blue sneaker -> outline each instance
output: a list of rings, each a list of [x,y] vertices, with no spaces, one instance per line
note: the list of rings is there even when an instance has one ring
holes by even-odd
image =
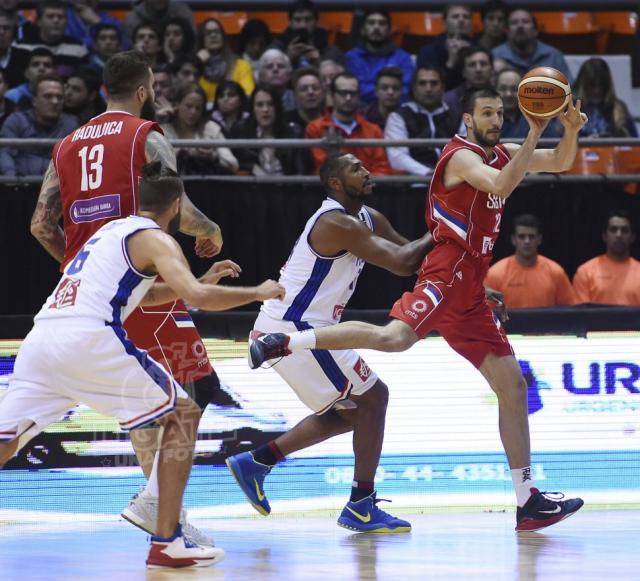
[[[251,452],[245,452],[230,457],[225,460],[227,466],[251,504],[261,515],[266,516],[270,515],[271,509],[269,503],[264,493],[263,487],[264,479],[271,472],[271,467],[255,461]]]
[[[563,500],[564,494],[553,492],[541,492],[536,488],[530,488],[532,494],[523,507],[518,507],[516,517],[517,520],[516,531],[521,532],[536,531],[554,524],[571,516],[583,506],[584,502],[582,499],[578,498]]]
[[[338,520],[338,525],[347,529],[359,532],[384,533],[399,533],[411,531],[411,525],[407,521],[394,517],[380,509],[376,504],[385,499],[377,499],[375,492],[365,498],[357,502],[348,502],[344,508]]]

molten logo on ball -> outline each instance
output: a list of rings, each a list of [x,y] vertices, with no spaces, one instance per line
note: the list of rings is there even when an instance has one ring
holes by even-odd
[[[544,118],[550,118],[562,113],[571,98],[571,89],[567,78],[562,72],[550,67],[537,67],[528,72],[523,78],[518,87],[518,100],[523,110],[532,116]]]

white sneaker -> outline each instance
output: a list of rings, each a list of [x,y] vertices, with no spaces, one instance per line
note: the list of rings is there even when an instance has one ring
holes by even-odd
[[[142,486],[139,492],[132,497],[127,507],[122,511],[121,516],[132,524],[154,536],[157,522],[158,504],[158,497],[150,496]],[[214,540],[203,532],[191,524],[186,521],[186,512],[182,508],[179,522],[182,528],[182,535],[187,539],[193,543],[204,546],[214,547]]]
[[[225,554],[223,549],[214,547],[206,547],[190,542],[182,533],[181,527],[178,525],[174,536],[168,539],[152,536],[150,549],[146,562],[148,568],[173,568],[196,567],[206,567],[223,560]]]

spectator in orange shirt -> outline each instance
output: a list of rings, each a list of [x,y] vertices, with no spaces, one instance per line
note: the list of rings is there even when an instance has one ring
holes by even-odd
[[[616,305],[640,305],[640,261],[636,260],[630,256],[631,247],[635,239],[635,234],[630,214],[624,210],[615,210],[610,212],[602,235],[606,248],[606,253],[596,257],[586,262],[579,267],[573,279],[573,284],[579,303],[596,303]]]
[[[305,138],[312,139],[319,139],[327,136],[341,136],[345,139],[383,139],[383,132],[377,125],[366,120],[358,110],[360,104],[358,79],[350,73],[342,72],[335,76],[331,83],[330,89],[333,102],[333,111],[309,123],[305,130]],[[340,147],[339,152],[355,154],[373,175],[388,175],[394,173],[389,164],[385,149],[381,147],[370,147],[358,148]],[[313,173],[318,175],[320,167],[327,157],[329,152],[325,148],[317,147],[311,149],[313,160]]]
[[[503,293],[506,305],[510,308],[532,308],[575,304],[575,296],[567,274],[559,264],[539,254],[538,249],[542,241],[539,221],[536,216],[529,214],[516,216],[511,241],[515,249],[515,254],[499,261],[490,268],[485,279],[485,285]]]

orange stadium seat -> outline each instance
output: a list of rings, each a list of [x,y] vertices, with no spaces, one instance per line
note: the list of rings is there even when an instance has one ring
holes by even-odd
[[[206,20],[209,18],[215,18],[219,20],[227,36],[239,35],[242,28],[248,17],[246,12],[235,11],[231,12],[221,11],[196,11],[194,14],[194,21],[198,27]]]
[[[632,50],[633,38],[636,33],[638,24],[638,12],[622,11],[620,12],[597,12],[593,14],[594,22],[599,31],[598,44],[598,52],[602,53],[627,54]]]
[[[107,10],[108,14],[114,17],[121,22],[123,22],[125,18],[130,12],[130,10]]]
[[[640,147],[628,146],[617,146],[615,149],[616,174],[640,174]],[[630,183],[625,185],[624,189],[627,193],[634,194],[638,193],[638,183]]]
[[[598,29],[594,22],[592,13],[588,12],[534,12],[540,32],[540,39],[567,53],[574,53],[591,54],[597,50]]]
[[[248,17],[251,19],[259,19],[266,23],[270,31],[276,35],[281,34],[287,29],[289,22],[288,12],[282,11],[258,11],[256,12],[248,12]]]
[[[474,36],[479,35],[483,29],[483,25],[481,13],[478,11],[474,11],[472,15],[472,31]]]
[[[616,150],[612,147],[599,146],[601,147],[593,146],[595,147],[579,147],[573,167],[566,173],[576,175],[604,175],[616,173]]]
[[[440,13],[422,12],[393,12],[391,16],[394,40],[397,45],[410,52],[417,52],[422,46],[430,41],[434,37],[440,34],[444,31],[443,17]]]
[[[319,13],[318,25],[328,31],[328,38],[329,44],[337,45],[344,49],[352,48],[347,44],[351,36],[353,21],[353,12],[340,12],[324,11]]]

